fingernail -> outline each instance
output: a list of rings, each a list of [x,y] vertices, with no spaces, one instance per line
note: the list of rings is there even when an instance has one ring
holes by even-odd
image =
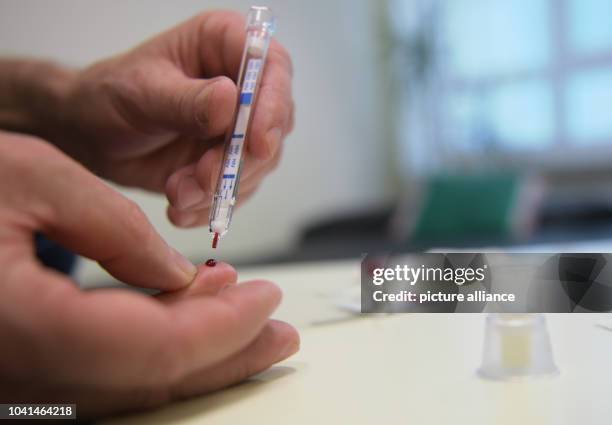
[[[267,132],[266,137],[266,145],[268,154],[268,158],[271,158],[277,150],[282,138],[282,131],[279,127],[275,127]]]
[[[279,362],[289,357],[294,354],[299,350],[300,346],[299,342],[292,341],[292,342],[288,344],[280,351],[276,361]]]
[[[177,251],[171,247],[175,263],[189,278],[190,282],[197,273],[197,269],[195,265],[181,254]]]
[[[186,209],[191,207],[199,203],[204,201],[206,194],[200,187],[197,182],[193,176],[185,176],[179,184],[177,198],[177,208],[182,209]]]

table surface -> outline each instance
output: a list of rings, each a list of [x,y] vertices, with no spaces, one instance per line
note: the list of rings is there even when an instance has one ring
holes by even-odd
[[[239,269],[240,280],[264,278],[277,282],[284,292],[284,300],[274,317],[293,323],[301,332],[302,344],[298,354],[240,385],[212,394],[173,404],[155,411],[112,419],[108,424],[308,424],[404,424],[408,423],[423,424],[612,424],[612,316],[607,314],[546,314],[555,358],[561,373],[555,377],[499,382],[483,380],[475,374],[480,362],[484,332],[484,314],[411,314],[358,316],[338,307],[338,303],[349,302],[359,288],[359,264],[355,261],[344,261]]]

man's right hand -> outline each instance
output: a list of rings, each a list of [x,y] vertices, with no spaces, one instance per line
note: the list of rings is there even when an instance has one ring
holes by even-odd
[[[229,265],[220,264],[213,268],[203,266],[197,269],[163,241],[137,206],[110,188],[81,166],[47,143],[31,137],[0,132],[0,364],[0,399],[4,402],[77,402],[78,415],[99,415],[154,406],[176,399],[215,390],[240,381],[293,354],[299,347],[299,336],[288,324],[268,319],[282,298],[279,289],[269,282],[255,281],[235,285],[236,273]],[[117,279],[135,286],[159,289],[163,294],[153,297],[117,289],[82,291],[68,278],[44,267],[35,259],[33,241],[34,232],[41,232],[51,239],[80,254],[95,260]]]

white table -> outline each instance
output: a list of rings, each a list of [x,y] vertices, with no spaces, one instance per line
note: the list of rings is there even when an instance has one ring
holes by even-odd
[[[480,379],[475,373],[480,361],[484,330],[484,314],[421,314],[357,317],[335,307],[334,303],[345,289],[359,286],[359,266],[357,262],[328,262],[240,270],[240,280],[260,277],[276,281],[284,290],[284,301],[274,317],[293,323],[301,332],[302,348],[298,354],[243,384],[217,393],[177,403],[152,412],[115,419],[112,424],[291,424],[513,424],[612,424],[612,317],[601,314],[547,315],[555,359],[561,373],[556,377],[507,382],[493,382]]]

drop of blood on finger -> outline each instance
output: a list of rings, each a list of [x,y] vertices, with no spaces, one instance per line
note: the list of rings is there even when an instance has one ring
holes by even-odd
[[[205,264],[207,265],[205,266],[212,267],[216,266],[217,263],[215,259],[208,259]]]

